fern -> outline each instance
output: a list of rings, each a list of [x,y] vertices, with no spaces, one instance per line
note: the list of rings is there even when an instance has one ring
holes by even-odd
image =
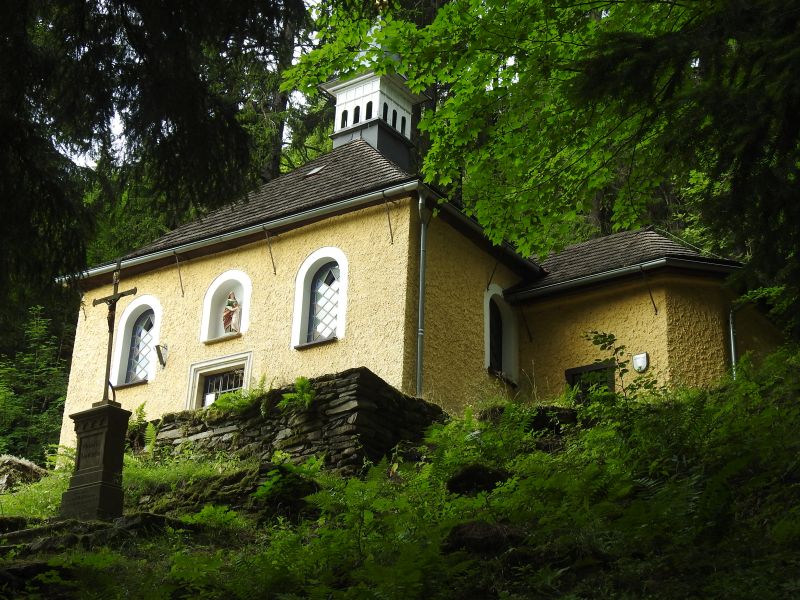
[[[301,376],[296,379],[294,387],[294,392],[288,392],[283,394],[281,399],[278,403],[278,408],[285,410],[292,408],[297,408],[308,409],[315,397],[315,391],[309,379]]]

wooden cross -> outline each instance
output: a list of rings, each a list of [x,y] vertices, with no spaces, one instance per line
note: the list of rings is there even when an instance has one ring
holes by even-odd
[[[110,404],[119,405],[114,401],[113,403],[109,398],[109,388],[113,389],[110,379],[110,372],[113,343],[113,335],[117,302],[123,297],[136,294],[138,289],[134,288],[121,292],[118,291],[121,268],[121,260],[118,260],[113,276],[113,292],[111,295],[93,300],[93,307],[104,303],[108,305],[108,344],[106,361],[104,394],[101,402],[95,403],[92,406],[98,406]]]

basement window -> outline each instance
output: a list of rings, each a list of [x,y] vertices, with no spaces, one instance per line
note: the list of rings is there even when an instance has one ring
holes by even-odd
[[[615,365],[613,361],[603,361],[579,367],[567,369],[565,372],[566,383],[573,388],[577,388],[576,400],[585,400],[590,391],[594,388],[606,389],[612,393],[615,389]]]
[[[231,370],[203,376],[203,391],[202,393],[203,407],[211,406],[222,394],[239,390],[243,388],[244,374],[244,367]]]
[[[221,395],[225,393],[248,388],[251,375],[252,351],[236,354],[199,362],[191,365],[186,404],[186,409],[196,409],[210,406]]]

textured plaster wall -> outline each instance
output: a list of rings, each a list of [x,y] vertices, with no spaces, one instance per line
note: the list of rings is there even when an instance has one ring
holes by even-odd
[[[678,385],[701,386],[712,384],[726,374],[730,366],[728,317],[733,296],[719,281],[689,275],[685,276],[672,276],[666,279],[668,310],[668,338],[671,381]],[[779,332],[752,306],[736,312],[737,353],[740,357],[746,352],[752,352],[756,359],[778,346],[782,340]]]
[[[157,297],[164,309],[159,342],[170,347],[166,367],[158,366],[154,381],[117,391],[117,400],[129,411],[145,402],[148,419],[186,408],[190,366],[196,362],[249,351],[253,352],[252,379],[256,382],[263,374],[267,385],[278,386],[291,382],[298,374],[312,377],[364,365],[393,386],[403,388],[406,328],[410,219],[415,202],[406,199],[389,203],[394,240],[391,244],[386,206],[382,205],[335,217],[281,234],[271,240],[277,274],[273,273],[266,241],[234,250],[181,263],[180,272],[185,292],[182,297],[177,268],[171,267],[123,279],[121,289],[137,286],[139,296],[147,294]],[[296,272],[310,252],[326,246],[339,247],[349,260],[349,284],[345,338],[328,344],[296,350],[290,346]],[[107,333],[105,306],[91,307],[92,300],[110,293],[111,285],[86,291],[83,309],[79,313],[72,367],[60,443],[74,446],[73,424],[67,415],[87,408],[102,397]],[[253,283],[249,329],[240,337],[208,345],[200,341],[201,313],[205,292],[216,277],[230,268],[247,272]],[[118,316],[133,298],[127,297],[118,303]]]
[[[484,293],[490,280],[504,288],[518,282],[519,278],[506,267],[446,223],[434,217],[429,225],[427,254],[423,389],[423,398],[441,405],[450,414],[460,414],[466,405],[504,393],[504,388],[496,377],[489,376],[484,366]]]
[[[530,331],[530,338],[522,323],[520,335],[520,383],[523,394],[542,400],[548,399],[562,392],[565,387],[565,370],[592,364],[597,359],[605,359],[609,356],[583,337],[591,329],[615,334],[619,343],[624,344],[630,354],[649,353],[650,365],[647,374],[654,374],[661,381],[668,379],[667,310],[667,298],[665,289],[657,280],[649,278],[653,301],[643,280],[608,285],[590,290],[585,289],[553,298],[537,299],[521,308]],[[654,300],[658,313],[653,309]],[[621,383],[617,380],[617,390]],[[629,377],[636,376],[632,371]]]
[[[700,386],[709,384],[720,379],[726,372],[730,364],[727,337],[727,319],[730,297],[717,281],[708,281],[698,277],[669,277],[667,290],[668,314],[668,347],[671,382],[677,385]]]
[[[655,375],[658,382],[673,385],[706,386],[717,382],[730,368],[727,318],[733,296],[716,276],[651,273],[646,280],[607,283],[591,290],[585,289],[549,299],[535,300],[524,306],[523,311],[531,332],[532,340],[521,329],[520,358],[522,392],[544,400],[564,390],[566,369],[588,365],[608,356],[582,337],[586,331],[595,330],[613,333],[626,348],[626,357],[647,351],[651,362],[647,373]],[[781,343],[780,333],[755,309],[748,307],[737,313],[737,351],[741,354],[750,351],[758,358]],[[625,377],[629,379],[638,376],[632,371]],[[652,302],[648,291],[648,284],[653,296]],[[659,312],[654,311],[653,300]]]

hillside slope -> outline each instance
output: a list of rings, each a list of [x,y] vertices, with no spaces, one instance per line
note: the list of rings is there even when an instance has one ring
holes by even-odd
[[[800,593],[800,352],[782,349],[757,369],[742,363],[738,378],[711,390],[628,389],[623,396],[596,389],[575,411],[577,424],[568,424],[570,411],[546,411],[514,403],[435,426],[420,448],[405,448],[366,470],[363,478],[340,478],[320,471],[318,461],[297,466],[282,463],[278,455],[269,466],[223,457],[201,460],[190,454],[166,460],[143,456],[125,460],[127,517],[115,525],[45,524],[46,532],[7,536],[0,580],[6,595],[95,598],[481,598],[787,598]],[[60,472],[1,500],[4,515],[46,518],[54,513],[66,476]],[[141,510],[156,511],[167,516],[136,515]]]

